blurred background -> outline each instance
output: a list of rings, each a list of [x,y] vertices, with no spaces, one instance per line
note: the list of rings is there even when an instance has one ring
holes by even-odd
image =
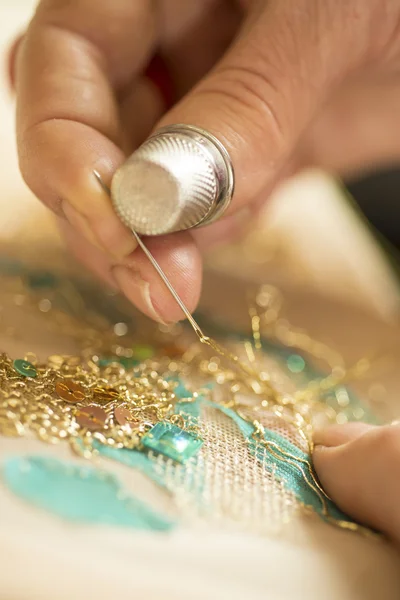
[[[394,169],[386,173],[376,173],[360,180],[346,182],[346,188],[326,174],[316,171],[307,172],[284,185],[276,191],[257,224],[252,224],[243,241],[214,251],[207,261],[208,270],[231,273],[247,282],[262,283],[271,279],[288,285],[314,287],[321,293],[336,297],[378,314],[385,319],[397,318],[400,301],[399,288],[394,247],[400,245],[400,204],[397,191],[400,184],[400,173]],[[19,174],[16,154],[14,128],[14,102],[8,82],[7,54],[16,36],[23,31],[36,5],[36,0],[2,0],[0,8],[0,55],[3,67],[0,83],[0,150],[2,181],[0,233],[3,242],[8,243],[16,238],[27,240],[31,237],[49,235],[54,241],[56,236],[51,217],[27,189]],[[32,221],[40,221],[42,228],[32,227]],[[394,246],[387,248],[386,239]]]

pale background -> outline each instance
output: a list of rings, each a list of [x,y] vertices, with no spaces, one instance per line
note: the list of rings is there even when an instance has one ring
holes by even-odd
[[[398,598],[399,580],[398,557],[389,547],[335,530],[315,521],[290,529],[290,534],[279,539],[265,540],[244,535],[231,536],[214,531],[180,532],[168,539],[128,532],[69,526],[27,507],[0,488],[0,595],[8,600],[49,600],[127,597],[155,599],[160,597],[181,600],[210,598],[292,600],[300,598],[311,600],[394,600]],[[300,187],[286,189],[278,202],[284,208],[270,211],[266,231],[277,239],[286,252],[284,262],[301,275],[296,284],[311,283],[324,293],[345,299],[359,308],[349,309],[343,317],[331,302],[322,302],[309,296],[291,303],[294,317],[305,311],[306,327],[321,329],[327,324],[338,343],[343,328],[342,343],[355,356],[354,337],[364,349],[373,339],[382,344],[387,336],[393,343],[397,330],[384,325],[382,320],[393,320],[396,315],[396,288],[380,256],[373,252],[366,236],[354,234],[354,218],[329,201],[332,188],[321,178],[316,183],[303,178]],[[36,214],[42,218],[44,211],[25,187],[18,173],[14,135],[14,111],[11,96],[7,90],[5,83],[0,83],[1,232],[3,239],[13,237],[20,229],[21,223]],[[15,35],[23,29],[34,4],[31,0],[0,0],[0,56],[4,56]],[[17,452],[50,452],[62,456],[67,450],[60,446],[55,449],[36,442],[0,439],[0,456]],[[237,262],[222,254],[212,268],[230,271]],[[251,280],[265,279],[267,270],[261,260],[261,268],[243,269]],[[357,248],[362,247],[369,257],[359,256],[350,242],[359,235]],[[366,263],[373,266],[373,276],[361,268]],[[301,216],[292,203],[302,203]],[[393,397],[399,388],[392,382]],[[376,313],[368,319],[363,311]]]

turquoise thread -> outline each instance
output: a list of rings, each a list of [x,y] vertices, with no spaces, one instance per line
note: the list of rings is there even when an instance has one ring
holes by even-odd
[[[274,443],[273,452],[282,456],[281,460],[259,444],[252,437],[255,429],[253,425],[242,418],[233,410],[209,401],[204,402],[210,406],[223,413],[234,421],[249,445],[249,450],[261,463],[273,467],[276,478],[284,484],[288,490],[292,491],[298,500],[302,503],[313,508],[321,518],[325,519],[322,502],[317,492],[310,488],[309,484],[315,486],[308,467],[301,460],[310,461],[309,455],[272,430],[265,429],[265,441]],[[354,522],[341,511],[332,501],[325,497],[325,502],[329,515],[335,519],[350,522]],[[295,459],[288,459],[283,453],[291,454]],[[293,461],[289,464],[287,460]]]
[[[156,513],[135,497],[125,492],[114,475],[88,466],[81,466],[51,458],[36,456],[13,457],[6,460],[3,466],[3,478],[9,489],[16,495],[40,508],[69,521],[128,527],[140,530],[167,531],[174,527],[175,523]]]
[[[192,398],[194,393],[190,391],[179,377],[175,376],[171,376],[166,378],[166,381],[176,383],[176,385],[174,389],[174,394],[179,398],[183,400],[188,398]]]

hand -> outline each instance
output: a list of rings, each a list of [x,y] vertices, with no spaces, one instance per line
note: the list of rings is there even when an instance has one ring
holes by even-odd
[[[74,253],[105,280],[115,284],[144,312],[159,321],[175,321],[183,316],[151,266],[136,248],[132,237],[115,216],[109,200],[92,175],[95,168],[108,184],[116,168],[154,127],[179,122],[200,126],[215,134],[228,147],[236,173],[236,194],[226,218],[208,229],[193,234],[186,232],[147,241],[149,246],[189,309],[195,309],[201,287],[201,256],[199,250],[203,240],[230,234],[238,227],[240,210],[252,211],[264,201],[278,180],[302,166],[318,163],[337,171],[358,169],[395,160],[400,156],[400,81],[397,74],[400,49],[400,4],[394,0],[241,0],[113,0],[42,0],[18,51],[16,69],[18,150],[22,174],[33,192],[62,218],[62,227]],[[168,112],[157,89],[142,74],[156,48],[169,66],[177,102]]]
[[[376,427],[360,423],[350,423],[342,426],[334,426],[317,433],[315,437],[314,465],[318,476],[325,490],[343,511],[358,521],[384,533],[400,545],[400,425],[392,425]]]

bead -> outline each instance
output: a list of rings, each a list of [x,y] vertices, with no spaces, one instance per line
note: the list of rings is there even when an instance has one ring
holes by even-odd
[[[197,453],[203,444],[202,440],[194,434],[186,431],[172,424],[159,422],[149,432],[142,437],[142,445],[147,449],[163,455],[176,461],[181,463],[185,462]]]
[[[287,362],[288,369],[293,373],[299,373],[303,371],[306,365],[304,360],[303,357],[297,354],[293,354],[288,357]]]
[[[21,375],[25,377],[36,378],[37,376],[37,371],[33,364],[23,359],[16,359],[13,363],[14,369]]]
[[[58,282],[57,277],[53,274],[49,272],[45,271],[36,271],[38,272],[29,273],[27,276],[27,282],[29,286],[33,289],[51,288],[55,287]]]
[[[78,409],[75,415],[78,423],[81,427],[91,430],[95,430],[100,429],[105,425],[107,419],[107,415],[105,411],[101,408],[94,405],[89,405],[89,406]]]
[[[113,363],[120,364],[127,370],[128,370],[138,365],[141,362],[137,359],[132,357],[126,357],[112,356],[110,357],[105,357],[98,359],[97,363],[99,367],[106,367]]]
[[[84,389],[81,385],[70,380],[58,380],[55,386],[55,390],[59,397],[66,401],[70,403],[75,403],[82,402],[85,398],[86,394]]]
[[[138,360],[143,361],[150,358],[154,356],[154,350],[151,346],[143,344],[144,345],[135,345],[132,350],[133,350],[133,354],[134,358]]]

